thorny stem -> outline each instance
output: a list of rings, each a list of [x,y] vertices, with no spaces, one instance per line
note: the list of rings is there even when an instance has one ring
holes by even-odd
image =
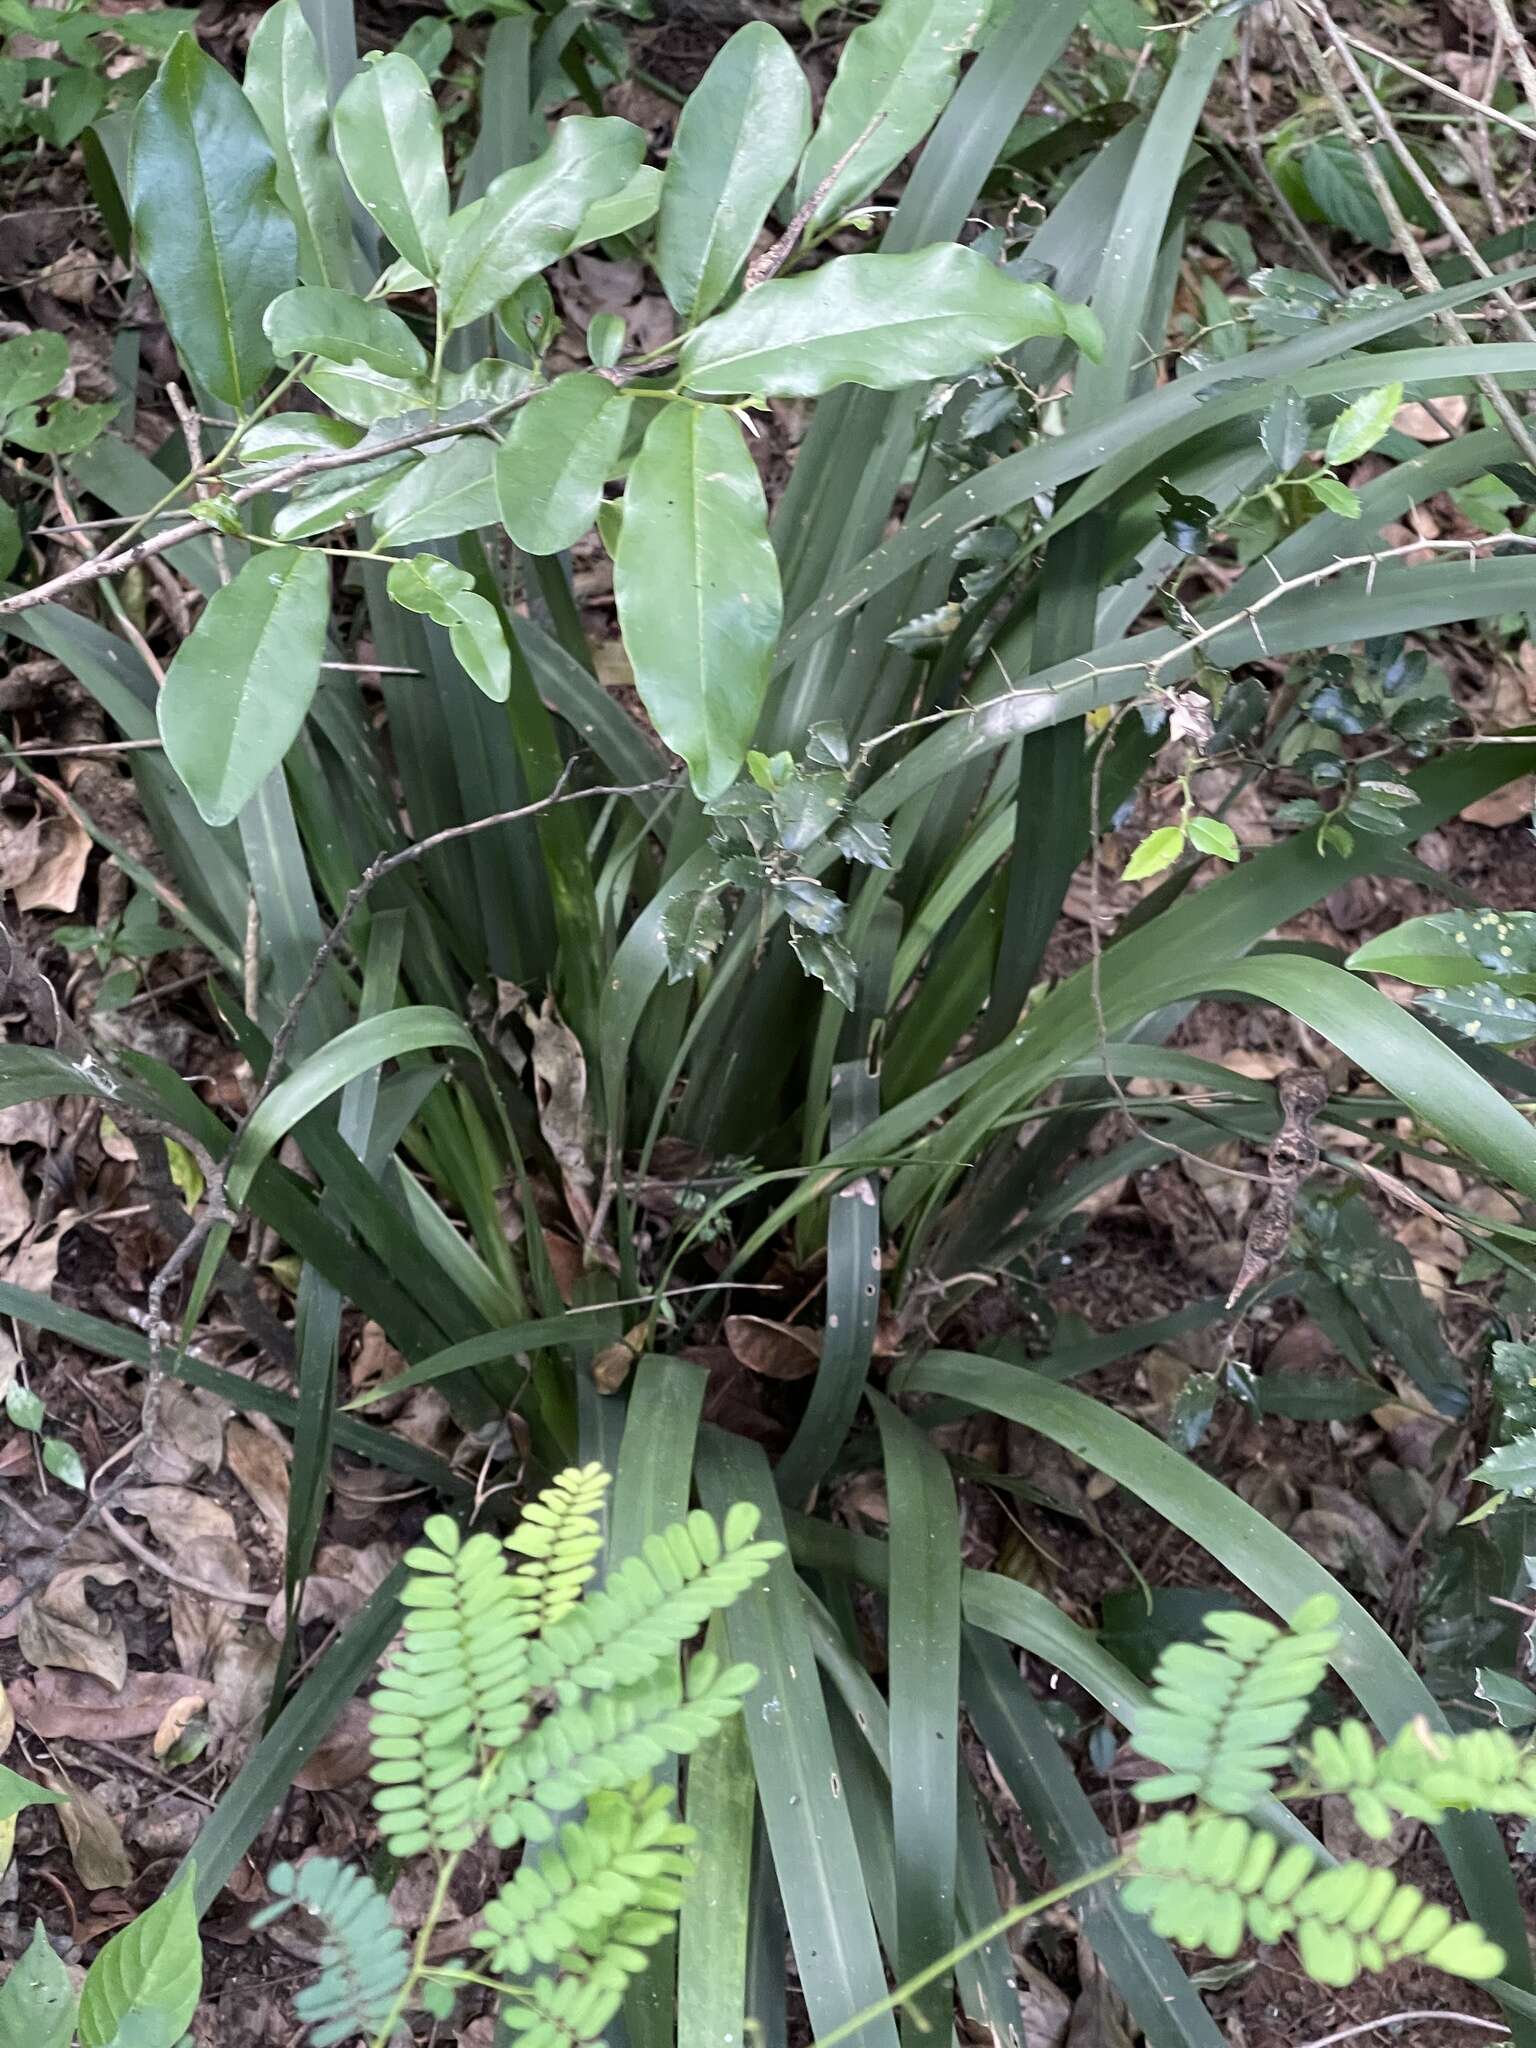
[[[891,1993],[815,2039],[814,2048],[831,2048],[859,2032],[868,2024],[909,2003],[916,1994],[951,1971],[956,1964],[1025,1921],[1036,1918],[1054,1906],[1122,1872],[1132,1860],[1129,1851],[1018,1906],[1013,1907],[899,1986]]]

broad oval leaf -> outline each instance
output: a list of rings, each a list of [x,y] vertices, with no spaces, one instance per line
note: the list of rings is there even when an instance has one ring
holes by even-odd
[[[490,437],[473,433],[426,452],[376,507],[377,537],[380,546],[394,547],[455,536],[472,528],[496,524],[498,516],[494,471],[496,444]]]
[[[202,1987],[202,1956],[190,1868],[182,1881],[108,1941],[88,1969],[81,1994],[77,2028],[84,2048],[111,2048],[130,2015],[141,2016],[147,2024],[134,2028],[135,2048],[174,2048],[193,2015]]]
[[[570,117],[557,123],[550,147],[532,163],[518,165],[495,179],[484,196],[454,216],[444,249],[439,286],[444,326],[449,332],[485,315],[569,248],[590,206],[623,191],[639,168],[647,139],[637,126],[619,118]]]
[[[792,177],[810,131],[810,92],[800,65],[783,36],[768,22],[752,22],[736,31],[717,54],[682,110],[662,186],[655,264],[670,301],[685,321],[697,321],[713,311],[733,285],[776,198]]]
[[[319,359],[303,372],[301,383],[346,420],[360,426],[373,426],[430,407],[431,395],[428,380],[402,378],[357,361],[345,364]]]
[[[804,157],[795,191],[797,209],[811,199],[848,151],[853,151],[817,207],[810,226],[818,229],[872,191],[929,129],[951,95],[962,57],[974,46],[990,12],[991,0],[886,0],[877,15],[850,35],[825,100],[816,132]]]
[[[0,2042],[11,2048],[68,2048],[74,2034],[76,1996],[70,1976],[48,1939],[43,1923],[38,1919],[29,1946],[11,1968],[0,1988]]]
[[[262,15],[249,44],[243,85],[276,159],[276,193],[296,226],[298,237],[298,272],[302,282],[344,289],[364,283],[364,267],[349,220],[344,183],[329,146],[330,116],[322,57],[297,0],[279,0]]]
[[[264,314],[264,327],[276,355],[282,358],[312,353],[340,365],[360,364],[386,376],[408,379],[425,374],[430,366],[426,350],[403,320],[382,304],[368,302],[347,291],[303,285],[276,298]]]
[[[448,227],[450,204],[438,114],[426,76],[408,56],[398,52],[371,59],[347,86],[336,105],[333,120],[334,145],[353,192],[397,252],[426,277],[434,277]]]
[[[569,247],[573,251],[597,241],[625,234],[654,217],[660,205],[664,173],[655,166],[641,164],[624,187],[610,197],[598,200],[587,209]]]
[[[12,1819],[25,1808],[35,1805],[65,1805],[66,1796],[44,1787],[0,1764],[0,1822]],[[34,1092],[25,1099],[40,1099]]]
[[[283,758],[301,728],[319,678],[329,606],[329,569],[324,555],[296,549],[262,550],[245,566],[233,582],[215,594],[169,668],[158,701],[158,724],[168,758],[207,823],[229,824]]]
[[[68,345],[63,335],[44,329],[0,342],[0,415],[46,398],[59,384],[69,367]]]
[[[768,537],[762,484],[735,422],[724,409],[668,404],[651,425],[631,471],[615,563],[615,591],[622,633],[642,701],[658,733],[687,763],[695,791],[705,801],[718,795],[733,781],[754,735],[782,616],[778,563]]]
[[[294,488],[273,518],[272,533],[276,539],[294,541],[320,534],[375,508],[417,459],[407,451],[308,479]]]
[[[1296,467],[1307,452],[1310,432],[1309,409],[1306,399],[1294,391],[1287,391],[1278,396],[1261,419],[1259,432],[1262,446],[1277,471],[1283,475]]]
[[[1536,974],[1536,912],[1450,911],[1412,919],[1370,940],[1351,954],[1345,964],[1354,970],[1383,974],[1425,986],[1463,987],[1506,976],[1520,977],[1517,993],[1533,992],[1525,978]]]
[[[1390,429],[1393,418],[1403,401],[1403,384],[1396,382],[1365,393],[1340,413],[1331,426],[1325,448],[1325,458],[1331,464],[1345,463],[1359,458],[1376,445]]]
[[[1011,278],[968,247],[941,244],[906,255],[865,254],[838,258],[804,277],[768,281],[695,330],[681,349],[681,377],[685,387],[704,394],[814,396],[849,382],[885,391],[961,372],[1036,335],[1072,335],[1080,341],[1096,338],[1086,308],[1067,306],[1043,285]]]
[[[273,365],[261,317],[272,299],[295,284],[299,238],[276,193],[276,163],[253,108],[228,73],[183,32],[134,112],[127,195],[139,253],[179,353],[194,376],[217,398],[243,409]]]
[[[533,555],[554,555],[570,546],[594,524],[604,485],[617,467],[633,399],[608,380],[595,374],[575,373],[560,377],[549,389],[534,396],[516,415],[494,464],[501,521],[516,545]]]
[[[412,560],[398,562],[388,571],[388,597],[408,610],[427,616],[448,630],[452,651],[478,688],[493,701],[504,702],[509,697],[511,682],[510,655],[496,607],[474,590],[472,575],[440,557],[422,553]]]

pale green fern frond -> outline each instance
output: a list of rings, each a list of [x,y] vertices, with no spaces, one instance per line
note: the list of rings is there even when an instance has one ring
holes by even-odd
[[[1206,1616],[1206,1644],[1176,1643],[1162,1654],[1153,1676],[1153,1706],[1140,1715],[1130,1744],[1140,1754],[1165,1766],[1169,1775],[1136,1786],[1136,1798],[1151,1804],[1196,1794],[1219,1812],[1241,1813],[1271,1791],[1274,1772],[1288,1760],[1288,1744],[1305,1715],[1309,1697],[1323,1679],[1338,1634],[1329,1626],[1336,1612],[1335,1602],[1321,1594],[1298,1609],[1289,1632],[1241,1612],[1219,1612]]]
[[[728,1606],[766,1571],[783,1547],[776,1542],[753,1542],[760,1515],[754,1506],[739,1503],[720,1530],[709,1515],[697,1509],[683,1521],[647,1538],[641,1552],[623,1561],[609,1575],[604,1587],[545,1630],[529,1656],[534,1683],[559,1687],[563,1698],[574,1698],[576,1689],[604,1690],[643,1679],[703,1626],[713,1612]]]
[[[1379,1970],[1404,1957],[1419,1957],[1452,1975],[1481,1981],[1501,1974],[1505,1955],[1473,1922],[1454,1923],[1447,1907],[1426,1901],[1416,1886],[1397,1883],[1390,1871],[1355,1862],[1320,1870],[1309,1848],[1299,1844],[1282,1849],[1277,1839],[1232,1815],[1165,1815],[1142,1830],[1133,1850],[1139,1873],[1124,1886],[1124,1903],[1147,1917],[1156,1932],[1187,1947],[1208,1949],[1219,1957],[1233,1957],[1247,1932],[1263,1943],[1294,1935],[1303,1966],[1313,1980],[1342,1989],[1364,1970]]]
[[[669,1931],[678,1909],[687,1864],[682,1852],[693,1832],[674,1817],[671,1788],[641,1780],[621,1790],[594,1794],[582,1822],[563,1825],[558,1840],[524,1861],[513,1878],[485,1908],[486,1928],[473,1936],[476,1945],[490,1952],[492,1966],[501,1972],[522,1976],[535,1966],[578,1968],[619,1941],[643,1948]]]
[[[268,1882],[278,1901],[253,1918],[254,1927],[266,1926],[297,1904],[316,1918],[326,1930],[320,1950],[321,1977],[295,1994],[294,2013],[312,2028],[312,2048],[326,2048],[357,2035],[372,2038],[385,2026],[408,1971],[408,1953],[404,1938],[392,1920],[387,1900],[365,1874],[328,1857],[315,1857],[298,1868],[282,1863],[271,1870]]]
[[[412,1573],[402,1593],[405,1638],[370,1700],[375,1808],[386,1843],[397,1858],[431,1849],[441,1853],[467,1849],[480,1829],[479,1782],[487,1758],[518,1740],[527,1720],[529,1613],[515,1595],[499,1541],[485,1533],[464,1537],[450,1518],[435,1515],[424,1525],[423,1542],[406,1554]]]
[[[602,1546],[601,1512],[610,1477],[601,1465],[593,1463],[564,1471],[525,1508],[517,1528],[505,1539],[506,1548],[524,1558],[513,1574],[515,1597],[528,1615],[533,1630],[542,1633],[576,1606],[596,1570]]]
[[[692,1659],[681,1700],[669,1671],[585,1701],[564,1704],[536,1726],[498,1766],[488,1802],[491,1840],[503,1850],[522,1840],[548,1841],[554,1833],[553,1816],[569,1811],[602,1790],[618,1788],[658,1768],[669,1756],[689,1754],[739,1708],[741,1698],[758,1680],[756,1668],[745,1664],[725,1666],[707,1650]]]
[[[1458,1735],[1441,1733],[1416,1718],[1385,1746],[1378,1749],[1367,1726],[1358,1720],[1346,1720],[1335,1730],[1319,1729],[1300,1754],[1310,1782],[1304,1789],[1348,1796],[1360,1827],[1380,1840],[1390,1835],[1394,1815],[1405,1815],[1437,1826],[1449,1811],[1478,1811],[1536,1819],[1536,1753],[1499,1728],[1485,1728]]]

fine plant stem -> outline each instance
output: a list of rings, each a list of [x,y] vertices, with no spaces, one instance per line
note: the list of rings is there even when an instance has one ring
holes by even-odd
[[[1129,1851],[1018,1906],[1013,1907],[902,1984],[883,1999],[865,2008],[826,2034],[816,2037],[815,2048],[831,2048],[862,2030],[865,2026],[908,2003],[916,1994],[951,1971],[957,1963],[1029,1919],[1036,1918],[1054,1906],[1122,1872],[1132,1860]]]
[[[447,1898],[450,1884],[461,1856],[456,1852],[449,1856],[440,1868],[434,1890],[413,1948],[410,1970],[372,2044],[372,2048],[386,2048],[409,2004],[411,1995],[417,1984],[427,1972],[430,1943]]]
[[[1500,2022],[1476,2016],[1446,2011],[1417,2009],[1393,2013],[1353,2025],[1303,2044],[1300,2048],[1336,2048],[1338,2044],[1406,2023],[1420,2021],[1433,2021],[1480,2029],[1508,2039],[1508,2030]]]

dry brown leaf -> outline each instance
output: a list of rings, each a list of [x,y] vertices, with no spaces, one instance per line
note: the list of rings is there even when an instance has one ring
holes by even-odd
[[[538,1011],[525,1004],[523,1015],[533,1039],[533,1063],[540,1129],[561,1172],[568,1207],[579,1228],[585,1232],[592,1219],[591,1186],[594,1178],[589,1161],[590,1120],[587,1104],[587,1069],[581,1043],[557,1013],[550,997]]]
[[[80,1218],[79,1210],[69,1209],[60,1213],[48,1229],[24,1240],[0,1269],[0,1275],[11,1285],[44,1294],[51,1293],[54,1286],[63,1238]]]
[[[171,1703],[192,1689],[197,1682],[180,1672],[130,1672],[116,1694],[99,1680],[83,1673],[44,1671],[35,1679],[19,1679],[12,1686],[13,1702],[19,1722],[42,1739],[130,1741],[155,1733]]]
[[[1399,407],[1392,422],[1394,428],[1411,439],[1426,445],[1444,442],[1465,423],[1468,402],[1465,397],[1455,394],[1435,398],[1434,409],[1439,418],[1433,417],[1427,407],[1416,402],[1408,402]]]
[[[168,1381],[162,1389],[160,1424],[149,1460],[155,1477],[171,1484],[184,1484],[204,1471],[217,1470],[223,1462],[223,1424],[233,1412],[229,1405],[200,1390]]]
[[[56,815],[43,820],[37,862],[26,879],[16,885],[16,902],[23,911],[42,909],[71,913],[76,909],[92,843],[87,833],[70,816]]]
[[[590,1370],[593,1383],[601,1394],[608,1395],[615,1393],[623,1386],[644,1346],[648,1325],[643,1321],[626,1332],[623,1338],[599,1350],[592,1360]]]
[[[19,1172],[8,1154],[0,1154],[0,1250],[22,1238],[32,1220],[32,1205],[27,1195]]]
[[[151,1753],[158,1759],[163,1758],[183,1739],[192,1720],[206,1708],[206,1698],[200,1693],[192,1692],[178,1697],[165,1712],[154,1734]]]
[[[214,1664],[212,1693],[209,1702],[209,1718],[223,1749],[257,1732],[271,1694],[279,1654],[278,1647],[264,1630],[247,1627],[239,1630],[220,1648]]]
[[[233,1420],[226,1431],[226,1456],[230,1469],[253,1502],[279,1544],[286,1539],[289,1495],[289,1468],[285,1448],[248,1423]]]
[[[89,1892],[124,1888],[132,1883],[135,1874],[116,1821],[96,1796],[60,1779],[51,1777],[45,1780],[54,1790],[67,1794],[67,1803],[56,1810],[76,1873]]]
[[[801,1380],[815,1371],[821,1352],[821,1333],[753,1315],[736,1315],[725,1319],[724,1333],[732,1354],[744,1365],[763,1377],[783,1381]]]
[[[4,1755],[14,1737],[16,1718],[4,1684],[0,1682],[0,1758]]]
[[[201,1675],[212,1669],[224,1646],[237,1635],[244,1622],[243,1601],[210,1599],[203,1593],[173,1586],[170,1595],[170,1617],[177,1653],[185,1668]],[[207,1542],[182,1554],[178,1563],[190,1571],[195,1563],[196,1576],[204,1585],[237,1597],[250,1591],[250,1567],[242,1546],[234,1541]]]
[[[1525,776],[1465,808],[1460,814],[1462,819],[1479,826],[1496,829],[1526,818],[1530,815],[1536,792],[1536,777]]]
[[[238,1531],[230,1511],[197,1490],[176,1485],[127,1489],[122,1497],[126,1509],[148,1522],[152,1535],[173,1560],[183,1551],[210,1542],[238,1542]]]
[[[405,1371],[406,1363],[401,1354],[391,1345],[381,1326],[371,1321],[364,1324],[357,1346],[349,1366],[349,1381],[355,1391],[379,1381],[394,1377]]]
[[[370,1717],[367,1702],[353,1698],[306,1761],[293,1782],[307,1792],[337,1790],[356,1782],[366,1775],[371,1759],[369,1735]]]
[[[398,1561],[398,1548],[382,1543],[372,1543],[360,1549],[340,1544],[322,1545],[317,1552],[313,1569],[305,1582],[300,1605],[300,1624],[307,1625],[320,1621],[342,1626],[352,1619]],[[286,1606],[284,1593],[278,1592],[267,1615],[267,1626],[275,1638],[281,1638],[285,1624]]]
[[[96,1613],[86,1597],[88,1580],[110,1587],[132,1580],[133,1574],[122,1565],[93,1563],[62,1568],[20,1611],[19,1648],[33,1666],[76,1671],[100,1678],[114,1693],[121,1690],[127,1674],[127,1650],[122,1630],[110,1616]]]

